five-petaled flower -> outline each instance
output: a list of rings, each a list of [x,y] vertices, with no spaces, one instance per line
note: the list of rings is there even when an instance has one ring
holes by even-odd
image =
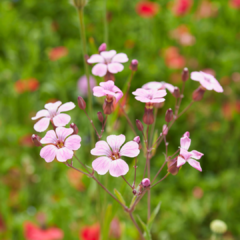
[[[154,82],[149,82],[143,85],[142,88],[145,89],[149,90],[152,89],[163,90],[167,89],[168,90],[172,93],[174,92],[174,86],[168,83],[163,82],[159,82],[153,81]]]
[[[43,132],[44,131],[48,128],[50,121],[55,125],[53,126],[59,127],[64,126],[70,122],[71,118],[69,115],[60,112],[63,112],[71,110],[75,107],[75,104],[71,102],[66,103],[61,106],[60,105],[62,104],[61,101],[58,101],[54,103],[49,103],[44,106],[46,109],[38,111],[35,117],[32,117],[32,120],[35,120],[41,118],[34,126],[34,129],[39,132]]]
[[[73,157],[74,151],[79,149],[81,145],[80,143],[81,141],[81,137],[77,135],[70,135],[75,131],[71,128],[58,127],[57,129],[56,127],[56,132],[53,130],[48,131],[46,134],[40,141],[43,144],[47,144],[47,146],[43,147],[40,152],[40,156],[45,159],[46,162],[52,162],[55,158],[60,162],[65,162]]]
[[[124,69],[124,66],[120,63],[124,63],[128,61],[128,58],[126,54],[124,53],[120,53],[118,54],[117,55],[115,50],[112,50],[108,51],[103,51],[99,53],[101,54],[95,54],[90,57],[87,61],[89,63],[97,63],[92,69],[92,74],[98,76],[102,77],[104,76],[109,72],[113,74],[120,72]]]
[[[107,173],[109,171],[110,175],[114,176],[112,177],[117,177],[125,175],[129,170],[129,166],[128,165],[125,161],[121,159],[122,156],[133,157],[137,157],[140,152],[138,143],[134,142],[135,141],[130,141],[123,145],[125,141],[125,136],[121,134],[122,135],[115,136],[117,135],[111,135],[107,137],[107,142],[105,141],[98,141],[95,146],[95,148],[91,150],[91,154],[95,156],[101,156],[99,157],[93,161],[92,166],[93,168],[98,174],[103,175]]]
[[[199,171],[202,171],[202,169],[199,162],[195,160],[195,159],[199,160],[204,154],[201,153],[195,150],[194,150],[190,152],[188,150],[190,146],[191,142],[191,140],[189,137],[189,132],[186,132],[181,139],[180,142],[181,147],[180,148],[180,154],[177,159],[177,167],[179,167],[183,165],[187,162],[193,167]]]
[[[201,71],[199,72],[192,72],[191,75],[191,79],[195,81],[198,81],[202,86],[203,87],[208,90],[213,90],[217,92],[223,92],[223,88],[222,87],[216,79],[210,74],[205,73]]]

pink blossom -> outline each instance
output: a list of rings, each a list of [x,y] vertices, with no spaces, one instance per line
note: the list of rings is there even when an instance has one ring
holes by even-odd
[[[181,147],[180,148],[180,154],[177,159],[177,166],[178,168],[183,165],[187,162],[193,167],[199,171],[202,171],[202,169],[199,162],[195,160],[195,159],[199,160],[204,154],[201,153],[195,150],[188,152],[191,142],[191,140],[189,137],[189,132],[186,132],[181,139],[180,142]]]
[[[51,120],[56,127],[64,126],[70,122],[71,118],[69,115],[62,113],[63,112],[71,110],[75,107],[75,104],[71,102],[66,103],[61,106],[60,105],[62,104],[61,101],[58,101],[54,103],[49,103],[44,106],[46,109],[38,111],[35,117],[32,117],[32,120],[35,120],[41,118],[34,126],[34,129],[39,132],[42,132],[45,131],[48,127]]]
[[[93,95],[97,97],[107,96],[107,98],[115,98],[117,103],[123,95],[122,91],[116,86],[115,86],[113,81],[109,80],[109,81],[100,83],[100,87],[98,86],[97,86],[93,88]]]
[[[82,76],[78,81],[78,89],[81,94],[83,97],[87,97],[88,95],[88,81],[86,75]],[[92,91],[93,87],[97,86],[96,85],[96,81],[94,77],[92,76],[90,76],[89,80],[90,84],[90,88]]]
[[[212,75],[205,73],[201,71],[199,72],[192,72],[191,74],[191,78],[192,80],[200,82],[200,83],[205,89],[209,90],[213,90],[217,92],[223,92],[223,88],[222,87],[216,79]]]
[[[91,150],[91,154],[95,156],[101,156],[94,160],[92,164],[93,169],[99,174],[102,175],[106,174],[109,170],[110,175],[114,177],[118,177],[124,175],[129,171],[129,167],[127,163],[123,160],[121,158],[122,156],[133,157],[131,158],[136,157],[140,153],[139,146],[136,142],[132,141],[127,142],[127,143],[122,146],[122,145],[125,141],[125,136],[121,134],[122,135],[115,136],[117,135],[111,135],[107,137],[107,142],[105,141],[98,141],[95,146],[95,148]]]
[[[132,94],[136,96],[135,99],[137,100],[144,103],[157,103],[164,102],[165,100],[163,97],[167,94],[166,91],[167,90],[162,90],[152,89],[148,90],[141,88],[139,88]]]
[[[174,86],[168,83],[163,82],[159,82],[153,81],[154,82],[149,82],[143,85],[142,88],[145,89],[149,90],[152,89],[164,90],[166,89],[170,91],[172,94],[174,91]]]
[[[98,76],[102,77],[105,76],[107,72],[109,72],[113,74],[120,72],[124,69],[124,66],[120,63],[124,63],[128,61],[128,58],[126,54],[124,53],[120,53],[118,54],[117,55],[115,50],[112,50],[108,51],[103,51],[99,53],[101,54],[95,54],[90,57],[87,61],[89,63],[98,63],[93,67],[92,72],[92,74]]]
[[[43,147],[40,152],[40,156],[45,159],[46,162],[52,162],[55,158],[60,162],[65,162],[69,159],[72,159],[75,150],[79,149],[81,145],[80,143],[81,141],[81,137],[77,135],[71,135],[74,130],[71,128],[58,127],[57,129],[56,127],[56,132],[53,130],[48,131],[46,134],[40,141],[43,144],[47,144],[47,146]],[[72,136],[68,137],[70,135]]]
[[[146,178],[144,178],[141,183],[142,186],[145,187],[149,187],[151,184],[150,179]]]

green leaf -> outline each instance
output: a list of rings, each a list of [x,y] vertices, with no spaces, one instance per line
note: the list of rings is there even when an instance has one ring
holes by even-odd
[[[137,196],[135,196],[137,195],[133,196],[130,206],[130,208],[131,208],[135,201]]]
[[[153,142],[154,144],[157,140],[159,136],[158,134],[158,130],[155,130],[153,138]],[[156,149],[156,145],[155,145],[152,150],[152,156],[154,156],[156,152],[157,148]]]
[[[125,200],[124,199],[120,192],[119,193],[117,189],[114,189],[114,192],[118,199],[122,204],[126,206]]]
[[[151,230],[153,223],[160,209],[161,203],[160,201],[159,203],[154,210],[151,215],[148,221],[147,225],[149,229],[150,230]]]
[[[147,225],[141,220],[140,216],[138,216],[138,219],[142,226],[145,232],[144,231],[144,236],[146,239],[147,240],[152,240],[151,234],[149,229]]]
[[[106,208],[104,219],[103,224],[102,228],[103,226],[102,235],[102,239],[108,239],[109,230],[110,228],[110,224],[111,222],[113,217],[112,204],[108,204],[107,209]]]

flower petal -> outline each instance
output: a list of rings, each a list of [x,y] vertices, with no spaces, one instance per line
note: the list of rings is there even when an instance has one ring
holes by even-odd
[[[189,137],[185,136],[186,137],[182,137],[180,141],[181,148],[183,148],[187,150],[189,149],[191,143],[191,139]]]
[[[114,86],[114,82],[111,80],[109,80],[105,82],[100,82],[100,84],[99,85],[105,89],[103,90],[107,90],[112,91],[112,90]]]
[[[192,153],[187,151],[186,149],[182,148],[180,148],[180,154],[187,162],[188,158],[189,160],[191,156],[192,158]]]
[[[59,162],[65,162],[69,159],[72,159],[73,155],[73,151],[65,147],[59,149],[57,149],[56,156],[56,157]]]
[[[119,151],[120,148],[125,141],[126,138],[125,137],[122,133],[121,135],[111,135],[107,137],[107,143],[109,144],[113,151]]]
[[[191,78],[192,80],[200,82],[203,78],[203,74],[200,72],[195,72],[197,71],[191,73]]]
[[[109,60],[113,58],[116,54],[116,51],[115,50],[111,50],[109,51],[102,51],[100,54],[104,59]]]
[[[102,77],[106,75],[107,71],[107,65],[102,63],[99,63],[95,65],[92,69],[92,74],[98,76]]]
[[[177,161],[177,166],[178,168],[186,163],[186,160],[184,159],[180,156],[178,156]]]
[[[45,159],[46,162],[52,162],[55,158],[57,150],[58,150],[56,146],[52,145],[48,145],[44,147],[43,147],[40,152],[40,156]]]
[[[46,117],[45,117],[41,119],[34,125],[34,129],[38,132],[42,132],[45,131],[48,127],[50,122],[50,118]]]
[[[67,148],[71,150],[78,150],[80,148],[81,144],[80,145],[81,139],[81,137],[77,135],[73,135],[69,137],[68,137],[65,142],[64,145]]]
[[[198,160],[202,158],[201,157],[205,154],[199,152],[195,150],[194,150],[189,153],[191,153],[193,158]]]
[[[98,174],[103,175],[107,173],[110,167],[112,160],[110,158],[106,157],[100,157],[96,159],[92,162],[92,166],[93,168]]]
[[[111,156],[112,153],[110,148],[106,141],[99,141],[95,144],[95,148],[91,150],[91,154],[95,156]]]
[[[164,83],[164,87],[170,91],[172,94],[174,91],[175,87],[172,85],[168,83]]]
[[[42,144],[56,144],[57,140],[57,138],[54,130],[49,130],[46,134],[40,141]]]
[[[190,165],[199,171],[203,172],[202,171],[202,169],[199,162],[193,159],[189,159],[188,162]]]
[[[59,113],[62,112],[68,111],[74,109],[75,108],[75,104],[72,102],[68,102],[64,104],[59,107],[58,111]]]
[[[37,112],[35,117],[32,117],[32,120],[35,120],[42,117],[49,117],[50,116],[48,111],[46,110],[41,110]]]
[[[138,143],[137,143],[133,141],[130,141],[125,144],[123,146],[120,151],[120,156],[134,157],[138,156],[140,152]]]
[[[166,90],[160,90],[156,91],[153,95],[153,98],[161,98],[167,95],[167,94]]]
[[[120,53],[118,54],[117,54],[113,57],[112,62],[124,63],[128,61],[129,60],[126,54],[124,53]]]
[[[97,97],[101,97],[106,95],[103,88],[98,86],[97,86],[93,88],[93,95]]]
[[[120,63],[112,63],[108,64],[108,71],[114,74],[120,72],[124,69],[124,66]]]
[[[104,58],[100,55],[98,54],[94,54],[86,61],[89,63],[103,63],[104,62]]]
[[[56,127],[61,127],[65,126],[70,122],[71,118],[68,114],[61,113],[59,114],[53,118],[53,122]]]
[[[117,177],[125,175],[129,170],[129,167],[127,163],[121,159],[119,159],[112,161],[109,169],[110,176],[111,174],[113,177]]]
[[[44,107],[50,111],[52,112],[57,111],[58,107],[63,103],[60,101],[56,101],[58,102],[45,104],[45,106]]]
[[[145,89],[149,90],[150,89],[159,89],[163,87],[163,83],[154,81],[153,82],[149,82],[143,85],[142,88]]]
[[[67,138],[66,137],[73,133],[73,129],[71,128],[59,127],[57,128],[56,129],[56,133],[59,140],[65,142],[63,141]]]

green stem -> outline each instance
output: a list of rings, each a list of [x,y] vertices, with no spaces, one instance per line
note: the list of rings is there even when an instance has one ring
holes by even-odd
[[[108,28],[107,13],[107,0],[104,0],[104,41],[108,47]]]
[[[87,77],[88,87],[88,109],[90,118],[92,119],[92,96],[90,86],[90,78],[89,67],[85,59],[85,57],[87,54],[87,48],[85,31],[84,20],[84,15],[83,8],[77,9],[79,18],[80,26],[80,31],[82,46],[83,53],[83,57],[85,72]],[[94,129],[90,127],[91,141],[92,146],[94,146]]]

